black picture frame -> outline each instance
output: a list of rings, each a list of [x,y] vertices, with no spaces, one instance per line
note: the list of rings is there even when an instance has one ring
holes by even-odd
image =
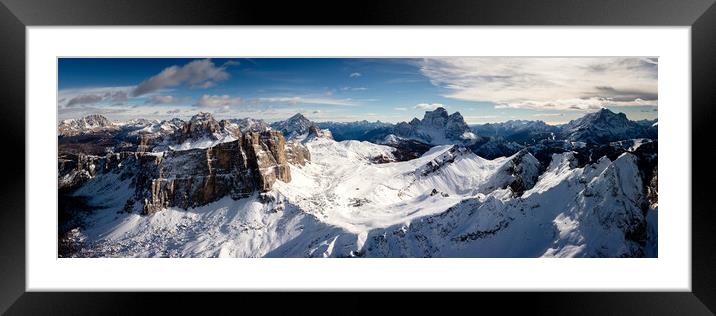
[[[0,196],[0,310],[9,314],[104,314],[149,312],[151,307],[158,308],[164,313],[200,311],[206,313],[228,306],[267,298],[248,293],[52,293],[26,292],[25,281],[25,176],[27,170],[25,148],[25,52],[26,26],[59,25],[382,25],[561,25],[592,26],[596,25],[691,26],[692,144],[691,148],[692,180],[692,292],[596,293],[471,293],[469,301],[449,295],[412,294],[409,299],[415,302],[429,299],[436,303],[451,302],[440,306],[444,314],[465,309],[465,305],[495,307],[495,301],[506,300],[517,303],[498,305],[502,312],[525,308],[533,313],[593,315],[615,314],[648,315],[672,314],[691,315],[712,315],[716,308],[715,238],[716,213],[710,203],[710,179],[714,179],[714,145],[711,121],[715,119],[716,91],[714,84],[716,76],[716,7],[713,0],[608,0],[604,1],[584,0],[501,0],[471,1],[467,0],[371,2],[367,1],[333,2],[311,2],[227,1],[210,3],[194,0],[165,1],[109,0],[0,0],[0,75],[1,81],[0,126],[5,147]],[[372,307],[383,306],[380,310],[404,310],[406,304],[389,304],[395,299],[385,295],[332,293],[322,299],[341,305],[338,314],[370,312]],[[305,293],[291,293],[280,299],[290,303],[273,304],[270,308],[295,308],[311,301]],[[174,302],[196,302],[196,304],[170,304]],[[250,303],[240,310],[251,311]]]

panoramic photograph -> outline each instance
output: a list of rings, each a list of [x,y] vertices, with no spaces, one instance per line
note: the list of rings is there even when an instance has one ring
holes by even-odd
[[[57,105],[57,258],[182,258],[186,257],[279,258],[629,258],[658,257],[658,57],[423,57],[397,58],[196,58],[58,58]]]

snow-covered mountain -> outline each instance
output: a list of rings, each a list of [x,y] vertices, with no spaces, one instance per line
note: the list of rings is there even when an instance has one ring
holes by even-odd
[[[298,113],[286,120],[275,122],[270,125],[272,128],[281,132],[290,140],[304,141],[311,138],[317,137],[332,138],[332,134],[330,130],[321,128],[315,123],[308,119],[300,113]]]
[[[111,130],[116,128],[115,124],[114,124],[104,116],[95,114],[96,115],[89,115],[85,117],[77,119],[69,119],[61,121],[58,127],[58,134],[61,136],[73,136],[107,130]]]
[[[333,140],[329,126],[322,128],[299,114],[270,126],[263,121],[250,119],[218,121],[203,112],[187,120],[88,123],[82,133],[62,137],[58,159],[60,198],[60,252],[61,256],[100,257],[631,257],[658,256],[658,221],[657,138],[636,136],[635,124],[648,133],[649,126],[623,120],[623,115],[601,111],[557,128],[538,122],[517,121],[481,126],[484,134],[470,140],[456,136],[468,128],[461,116],[438,109],[410,122],[408,133],[397,134],[399,124],[388,129],[370,123],[351,126],[351,131],[362,135],[359,125],[385,135],[375,141]],[[551,136],[524,141],[520,135],[537,135],[544,132]],[[105,153],[106,148],[125,148]],[[615,130],[608,135],[603,131],[611,127]]]
[[[239,119],[228,119],[227,121],[233,124],[237,125],[242,133],[253,132],[261,132],[270,129],[270,125],[265,121],[260,119],[246,118],[241,118]]]
[[[563,138],[571,141],[579,141],[589,143],[600,143],[646,137],[652,137],[646,127],[636,122],[629,120],[624,113],[615,113],[605,108],[597,112],[587,114],[580,118],[569,122],[561,127],[561,133]]]
[[[436,146],[417,159],[400,162],[373,163],[375,156],[391,156],[395,148],[366,142],[350,141],[337,142],[327,138],[314,138],[305,142],[312,160],[304,165],[290,164],[290,180],[277,179],[267,191],[235,200],[229,195],[209,203],[183,209],[172,205],[146,216],[136,212],[123,213],[128,197],[134,196],[131,177],[122,180],[121,173],[110,172],[91,178],[75,192],[73,196],[84,196],[102,207],[86,217],[84,227],[68,231],[63,242],[72,243],[80,250],[72,254],[83,256],[162,256],[393,257],[409,256],[426,257],[593,257],[644,256],[646,249],[645,240],[655,236],[646,236],[645,195],[636,156],[626,153],[613,161],[605,157],[596,163],[579,167],[573,153],[557,154],[541,174],[539,161],[527,151],[494,160],[483,159],[463,147],[452,145]]]
[[[233,141],[241,137],[241,127],[238,123],[227,120],[217,121],[210,113],[200,112],[187,121],[182,124],[171,134],[161,140],[153,151],[163,151],[167,149],[176,150],[186,150],[196,148],[205,148],[214,146],[223,143]],[[253,123],[251,120],[246,123]]]
[[[200,112],[187,121],[177,118],[159,121],[155,120],[135,119],[127,121],[112,122],[100,115],[91,115],[80,119],[64,120],[58,126],[60,151],[77,153],[102,154],[108,152],[137,151],[152,151],[159,152],[167,150],[186,150],[196,148],[205,148],[238,139],[242,133],[267,131],[271,128],[265,121],[248,118],[239,119],[217,120],[209,113]]]
[[[300,113],[298,113],[287,119],[288,120],[280,121],[275,122],[270,125],[273,129],[280,131],[288,138],[292,138],[301,135],[306,135],[309,131],[309,127],[316,125]]]

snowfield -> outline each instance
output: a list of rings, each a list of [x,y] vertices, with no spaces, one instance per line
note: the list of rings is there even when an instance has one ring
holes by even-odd
[[[291,182],[276,181],[272,191],[237,200],[228,197],[204,206],[186,210],[170,208],[149,216],[120,212],[126,199],[132,194],[128,180],[121,180],[114,173],[103,174],[89,180],[75,195],[92,197],[90,201],[103,206],[87,218],[87,228],[75,232],[86,245],[76,256],[145,257],[637,257],[655,253],[656,210],[650,211],[646,219],[641,210],[645,198],[635,156],[626,152],[613,161],[604,157],[596,163],[579,168],[572,153],[554,154],[550,165],[540,174],[539,163],[535,157],[525,152],[492,160],[483,159],[462,147],[450,145],[436,146],[419,158],[401,162],[375,163],[376,157],[392,157],[394,148],[367,142],[351,141],[337,142],[327,138],[308,138],[303,141],[311,153],[311,161],[304,166],[291,166]],[[644,231],[647,235],[647,249],[630,238]],[[192,142],[191,147],[205,145]]]

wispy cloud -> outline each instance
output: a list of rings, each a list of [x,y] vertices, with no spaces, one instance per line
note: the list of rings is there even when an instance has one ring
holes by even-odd
[[[430,110],[434,110],[438,108],[438,107],[442,107],[444,108],[446,107],[442,104],[438,103],[420,103],[414,106],[415,109]]]
[[[182,98],[176,97],[169,95],[156,95],[148,98],[145,102],[145,104],[163,104],[178,103],[182,103],[191,102],[192,98],[188,97],[184,97]]]
[[[368,89],[365,87],[350,87],[346,86],[341,88],[342,91],[364,91]]]
[[[560,117],[564,116],[564,113],[538,113],[531,116],[536,117]]]
[[[394,110],[399,111],[407,111],[407,108],[405,107],[397,107],[395,108],[394,109]]]
[[[354,72],[350,74],[349,77],[352,78],[356,78],[362,76],[362,74],[358,72]]]
[[[77,105],[90,104],[94,104],[100,102],[104,98],[100,95],[92,94],[82,94],[84,95],[79,95],[69,100],[66,105],[70,107]]]
[[[232,97],[228,95],[207,95],[205,94],[200,97],[194,105],[194,106],[199,107],[218,107],[226,109],[232,106],[241,104],[241,98]]]
[[[190,62],[182,66],[175,65],[164,69],[159,73],[141,82],[131,93],[132,96],[139,96],[165,88],[185,85],[191,88],[209,88],[221,81],[227,80],[230,76],[226,70],[227,67],[238,65],[238,62],[233,61],[229,61],[218,67],[209,59],[203,59]]]
[[[463,117],[468,124],[480,123],[493,122],[497,119],[501,118],[500,116],[494,115],[468,115]]]
[[[302,104],[330,105],[343,106],[354,106],[358,104],[355,101],[349,98],[345,99],[329,98],[325,97],[293,96],[291,97],[262,97],[254,99],[252,103],[268,103],[287,104],[291,105]]]
[[[101,103],[106,104],[120,104],[125,103],[129,100],[128,92],[132,87],[94,87],[92,88],[84,88],[60,90],[58,93],[58,107],[62,108],[65,107],[89,106]]]
[[[463,100],[494,102],[497,108],[521,108],[567,110],[582,110],[595,109],[605,106],[622,106],[657,105],[657,60],[652,58],[518,58],[475,58],[450,58],[424,59],[421,64],[421,72],[430,79],[431,83],[447,90],[446,97]]]

